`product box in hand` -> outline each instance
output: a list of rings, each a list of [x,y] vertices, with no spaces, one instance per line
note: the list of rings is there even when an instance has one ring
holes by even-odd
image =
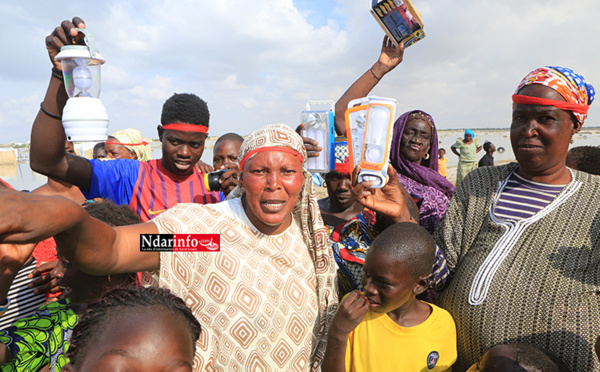
[[[410,0],[373,0],[370,11],[392,41],[398,46],[403,40],[405,48],[424,38],[425,34],[423,30],[424,25],[422,21],[421,16]]]

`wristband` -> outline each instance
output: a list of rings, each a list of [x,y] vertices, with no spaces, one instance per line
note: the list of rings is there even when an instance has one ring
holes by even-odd
[[[43,113],[52,118],[56,120],[62,120],[62,117],[58,115],[53,114],[46,110],[43,106],[43,100],[40,104],[40,108]]]
[[[10,301],[8,297],[6,299],[6,304],[4,305],[0,305],[0,316],[4,315],[8,309],[10,305]]]
[[[53,77],[58,79],[62,81],[63,80],[63,76],[62,72],[60,72],[55,68],[57,67],[53,67],[51,71],[52,71],[52,75]]]
[[[370,70],[372,74],[376,80],[381,80],[381,78],[376,75],[372,68],[370,68]]]

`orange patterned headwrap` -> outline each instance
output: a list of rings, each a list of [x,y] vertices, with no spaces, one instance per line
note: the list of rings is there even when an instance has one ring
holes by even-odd
[[[582,125],[586,118],[589,105],[594,101],[595,91],[592,85],[586,82],[584,77],[567,68],[556,66],[547,66],[545,67],[536,69],[529,73],[520,83],[513,97],[513,103],[524,104],[551,105],[567,111],[571,111]],[[539,84],[547,86],[557,91],[566,101],[565,102],[519,95],[518,92],[524,87],[531,84]]]

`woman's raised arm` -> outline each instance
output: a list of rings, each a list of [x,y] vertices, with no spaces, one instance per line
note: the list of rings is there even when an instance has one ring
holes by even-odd
[[[368,70],[354,82],[335,104],[335,127],[338,135],[345,135],[346,128],[345,119],[345,112],[350,101],[359,98],[367,96],[372,89],[377,85],[384,75],[391,71],[402,62],[404,51],[403,43],[399,48],[385,35],[383,42],[380,55],[378,61]]]

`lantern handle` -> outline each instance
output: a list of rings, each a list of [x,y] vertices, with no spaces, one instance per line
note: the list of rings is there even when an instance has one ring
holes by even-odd
[[[83,33],[84,35],[84,41],[89,50],[91,58],[96,58],[97,50],[95,46],[95,41],[93,35],[88,31],[86,29],[76,28],[77,31]]]
[[[334,111],[335,106],[334,101],[330,100],[309,100],[306,105],[306,110],[309,111],[311,110],[311,104],[312,106],[317,105],[325,105],[329,106],[331,111]]]

